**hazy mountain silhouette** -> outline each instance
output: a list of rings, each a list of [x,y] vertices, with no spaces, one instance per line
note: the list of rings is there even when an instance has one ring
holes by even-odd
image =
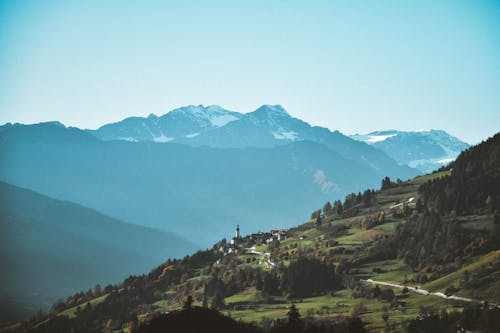
[[[18,318],[42,308],[46,308],[58,298],[67,296],[79,290],[91,288],[97,284],[114,283],[131,274],[145,273],[152,267],[161,263],[168,257],[180,256],[197,248],[194,244],[182,239],[174,234],[126,223],[103,215],[95,211],[70,202],[55,200],[31,191],[0,182],[0,265],[3,269],[0,277],[2,289],[0,294],[1,320]]]

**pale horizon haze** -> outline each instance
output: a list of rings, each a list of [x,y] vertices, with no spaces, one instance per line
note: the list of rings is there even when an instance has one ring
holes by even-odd
[[[230,110],[247,113],[264,104],[280,104],[294,117],[347,134],[363,133],[387,129],[407,130],[442,129],[469,143],[476,143],[500,131],[500,1],[258,1],[246,2],[224,1],[16,1],[0,0],[0,123],[13,122],[30,123],[57,120],[69,126],[94,129],[102,125],[132,116],[162,115],[175,108],[187,105],[219,105]]]

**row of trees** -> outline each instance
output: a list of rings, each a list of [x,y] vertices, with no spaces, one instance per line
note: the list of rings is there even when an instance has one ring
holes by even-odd
[[[324,204],[323,208],[315,211],[311,215],[311,219],[315,221],[318,224],[320,224],[321,216],[328,217],[334,216],[339,217],[343,217],[349,210],[351,214],[355,214],[357,212],[352,212],[353,208],[359,205],[362,207],[371,207],[377,202],[375,197],[376,191],[372,189],[368,189],[361,193],[362,192],[349,194],[345,197],[344,202],[338,200],[334,201],[333,204],[328,201]]]

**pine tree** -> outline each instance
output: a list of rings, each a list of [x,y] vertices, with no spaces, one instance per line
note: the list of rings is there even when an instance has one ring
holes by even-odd
[[[318,228],[320,228],[322,224],[322,219],[320,213],[316,218],[316,222],[315,220],[316,226]]]
[[[300,326],[300,315],[299,311],[295,305],[296,304],[292,304],[289,309],[288,314],[287,312],[288,319],[288,323],[289,327],[293,330],[298,330]]]
[[[330,202],[328,201],[327,201],[324,206],[323,209],[323,213],[326,217],[327,216],[332,214],[332,206]]]

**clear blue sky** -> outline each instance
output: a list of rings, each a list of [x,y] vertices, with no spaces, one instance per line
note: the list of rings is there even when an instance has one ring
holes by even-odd
[[[474,143],[500,130],[500,1],[324,1],[86,1],[0,0],[0,122],[31,123],[57,119],[68,125],[92,128],[133,115],[163,114],[173,108],[189,104],[217,104],[236,111],[248,112],[263,104],[282,104],[293,116],[349,134],[384,129],[412,130],[434,128],[444,129],[464,140]]]

